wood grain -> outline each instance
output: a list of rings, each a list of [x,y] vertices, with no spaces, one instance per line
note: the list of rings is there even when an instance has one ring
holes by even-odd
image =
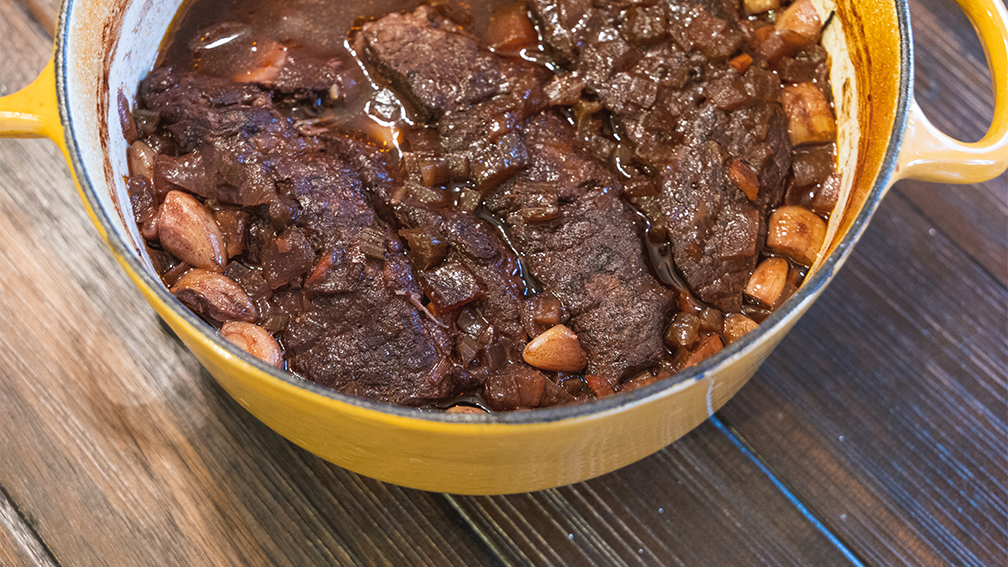
[[[39,539],[34,531],[24,520],[12,502],[8,499],[6,494],[0,492],[0,566],[11,567],[31,566],[48,567],[56,565],[48,551]]]
[[[166,332],[117,267],[86,218],[59,154],[51,144],[41,141],[1,141],[0,150],[0,372],[0,483],[16,504],[36,518],[36,527],[56,557],[74,564],[158,565],[167,564],[323,565],[328,564],[486,564],[483,548],[433,495],[384,486],[332,467],[290,446],[232,402]],[[12,61],[1,79],[9,91],[27,82],[38,71],[31,58],[44,62],[49,42],[14,4],[0,1],[5,27],[0,35],[0,51],[29,53],[24,60]]]
[[[720,412],[825,521],[826,526],[875,565],[1004,565],[1008,559],[1008,495],[1006,491],[1008,347],[1005,340],[1008,306],[1008,175],[986,183],[960,187],[903,181],[887,197],[854,254],[833,285],[762,368],[758,376]],[[988,71],[972,27],[950,1],[922,0],[911,3],[918,67],[917,100],[939,128],[969,141],[981,137],[992,113]]]
[[[917,216],[907,200],[896,194],[888,196],[862,241],[836,281],[765,364],[751,383],[722,409],[721,414],[823,518],[829,528],[868,557],[870,565],[998,565],[1008,556],[1008,523],[1005,460],[1008,450],[1006,387],[1008,383],[1008,350],[1003,329],[1008,318],[1008,294],[1003,286],[961,252],[950,239]]]
[[[493,545],[508,562],[518,565],[671,565],[694,566],[727,565],[849,565],[849,560],[790,503],[770,481],[713,426],[707,422],[671,446],[653,456],[611,474],[579,484],[543,492],[503,497],[453,497],[452,501],[479,534]]]
[[[916,0],[911,3],[913,29],[917,48],[915,55],[916,68],[915,95],[922,109],[938,128],[951,135],[968,142],[976,141],[986,132],[993,115],[993,100],[990,76],[981,45],[968,19],[950,0]],[[907,197],[934,226],[942,230],[1004,285],[1008,283],[1008,174],[983,184],[959,186],[907,181],[897,184],[893,190]]]
[[[56,556],[74,564],[332,564],[489,564],[521,557],[493,542],[518,537],[517,533],[495,533],[477,522],[472,511],[460,516],[460,500],[395,487],[360,477],[314,458],[274,435],[228,398],[165,331],[121,274],[85,218],[57,151],[43,141],[2,141],[0,169],[0,328],[13,329],[0,337],[0,431],[19,431],[0,438],[0,483],[36,520],[36,529]],[[681,534],[702,517],[724,530],[711,530],[712,549],[743,564],[767,558],[793,565],[812,557],[834,565],[839,556],[826,539],[803,523],[801,516],[715,432],[692,441],[693,452],[672,452],[599,487],[625,493],[646,475],[659,473],[670,464],[683,475],[669,499],[669,514],[661,530],[641,541],[635,530],[610,533],[610,527],[644,513],[645,500],[614,508],[595,522],[581,495],[575,504],[564,504],[566,493],[553,493],[558,515],[575,511],[582,520],[574,547],[561,547],[567,535],[554,531],[535,541],[558,564],[575,557],[629,558],[646,544],[649,557],[681,557],[700,566],[689,537],[663,543],[664,533]],[[12,33],[0,37],[2,49],[33,47],[41,63],[48,41],[10,2],[0,1]],[[774,546],[763,544],[754,530],[740,546],[736,517],[752,530],[783,523],[791,527]],[[3,78],[16,88],[34,76],[33,61],[28,57]],[[749,471],[744,480],[723,471]],[[717,492],[704,496],[713,476]],[[577,551],[583,542],[594,542],[588,552]]]
[[[54,37],[57,15],[59,7],[59,3],[51,0],[20,0],[21,3],[31,16],[35,23],[39,25],[49,38]]]
[[[89,565],[491,565],[496,564],[843,565],[859,558],[869,565],[1003,565],[1008,563],[1008,479],[1004,468],[1008,447],[1008,345],[1005,340],[1008,315],[1008,178],[963,188],[901,182],[889,196],[836,281],[755,377],[719,414],[735,435],[706,423],[676,444],[632,466],[586,483],[539,493],[489,498],[455,497],[408,490],[367,479],[324,462],[279,438],[232,401],[166,330],[121,273],[86,218],[57,149],[45,141],[3,141],[0,151],[0,564]],[[962,138],[979,137],[991,115],[983,55],[969,25],[946,0],[913,0],[921,104],[938,126]],[[10,93],[34,78],[51,53],[44,21],[55,21],[55,2],[0,0],[0,94]],[[802,510],[733,442],[740,435],[803,505]]]

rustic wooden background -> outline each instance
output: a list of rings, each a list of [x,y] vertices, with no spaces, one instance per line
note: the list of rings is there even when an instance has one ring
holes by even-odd
[[[364,478],[306,454],[260,424],[227,396],[163,327],[119,270],[86,218],[62,158],[50,142],[0,140],[0,565],[441,565],[523,564],[818,565],[996,566],[1008,564],[1008,439],[1006,393],[1008,378],[1008,176],[980,185],[956,187],[907,182],[895,186],[837,279],[745,388],[709,421],[672,446],[634,465],[589,482],[537,493],[504,497],[462,497],[409,490]],[[979,139],[992,115],[989,77],[981,48],[969,23],[949,0],[912,0],[919,102],[939,127],[964,139]],[[49,58],[57,0],[0,0],[0,95],[29,83]]]

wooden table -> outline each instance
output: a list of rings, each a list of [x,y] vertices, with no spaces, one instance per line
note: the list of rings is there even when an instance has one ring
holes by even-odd
[[[228,396],[159,322],[118,268],[86,217],[60,154],[46,141],[0,141],[0,565],[204,565],[660,564],[702,566],[739,565],[1005,565],[1008,560],[1008,440],[1006,392],[1008,381],[1008,175],[982,185],[956,187],[907,182],[894,187],[834,283],[744,389],[710,420],[670,447],[630,467],[581,484],[536,493],[503,497],[462,497],[404,489],[358,476],[306,453],[264,427]],[[913,0],[918,100],[940,128],[963,138],[979,139],[993,112],[984,55],[970,25],[948,0]],[[0,0],[0,95],[12,92],[32,79],[49,57],[56,0]]]

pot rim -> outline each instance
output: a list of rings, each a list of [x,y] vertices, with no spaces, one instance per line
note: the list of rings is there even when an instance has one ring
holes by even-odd
[[[105,208],[96,196],[96,186],[83,163],[68,102],[67,86],[70,66],[66,49],[70,15],[79,0],[63,0],[58,17],[54,53],[57,103],[67,153],[83,195],[114,254],[129,267],[151,294],[214,345],[273,379],[305,391],[370,412],[377,418],[387,416],[420,422],[467,424],[471,426],[544,424],[568,419],[589,419],[606,413],[623,411],[662,397],[705,378],[723,364],[741,356],[764,337],[786,324],[795,311],[813,300],[830,281],[849,256],[855,244],[861,237],[891,183],[904,137],[911,107],[914,72],[913,47],[908,0],[894,0],[900,40],[900,78],[894,125],[879,172],[864,204],[846,232],[820,267],[781,308],[776,310],[756,329],[696,366],[638,389],[586,403],[516,412],[496,412],[485,414],[452,414],[409,407],[343,394],[267,365],[231,343],[177,300],[160,280],[152,276],[132,245],[122,239],[110,220],[118,218],[118,214]]]

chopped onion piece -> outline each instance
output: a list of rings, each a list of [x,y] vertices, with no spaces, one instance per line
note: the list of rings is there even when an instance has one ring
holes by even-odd
[[[744,3],[747,13],[751,15],[759,14],[779,8],[780,4],[780,0],[744,0]]]
[[[756,322],[742,314],[738,313],[733,313],[726,316],[724,322],[724,335],[729,344],[734,343],[750,331],[755,330],[758,326]]]
[[[786,255],[806,266],[811,266],[815,261],[820,250],[824,243],[827,228],[824,220],[808,209],[798,206],[785,206],[777,209],[771,214],[766,245],[771,249]]]
[[[735,57],[728,61],[729,65],[741,73],[745,73],[753,62],[753,58],[749,55],[744,53]]]
[[[680,348],[689,349],[696,343],[699,338],[698,332],[700,324],[700,320],[698,316],[692,313],[686,312],[680,312],[676,314],[665,333],[664,340],[667,345],[674,348]]]
[[[791,140],[794,146],[810,143],[824,143],[833,141],[836,136],[836,123],[829,105],[822,92],[813,83],[803,83],[793,86],[785,86],[781,94],[781,100],[788,119],[788,129]]]
[[[735,159],[729,168],[728,173],[729,177],[736,186],[745,193],[749,200],[754,202],[758,199],[759,187],[759,180],[755,172],[751,167],[741,160]]]
[[[504,7],[497,11],[491,18],[486,31],[485,39],[490,49],[503,55],[518,55],[522,49],[533,47],[538,43],[539,37],[532,23],[529,19],[525,2],[518,2]]]
[[[775,28],[780,32],[789,31],[804,37],[807,44],[817,42],[822,28],[822,24],[815,7],[811,0],[797,0],[778,17],[775,23]]]
[[[764,306],[773,307],[780,297],[788,277],[789,263],[784,258],[774,257],[765,260],[758,265],[748,281],[745,291],[746,295]]]
[[[377,228],[369,227],[364,227],[358,236],[359,243],[361,247],[361,251],[368,257],[378,260],[384,260],[385,256],[385,240],[383,232]]]
[[[684,368],[688,368],[697,364],[719,352],[724,347],[720,337],[716,335],[711,335],[702,341],[696,349],[685,362]]]
[[[445,238],[437,228],[431,225],[412,229],[401,229],[397,232],[406,240],[409,249],[408,254],[419,270],[426,270],[435,267],[445,259],[447,252],[447,244]]]

